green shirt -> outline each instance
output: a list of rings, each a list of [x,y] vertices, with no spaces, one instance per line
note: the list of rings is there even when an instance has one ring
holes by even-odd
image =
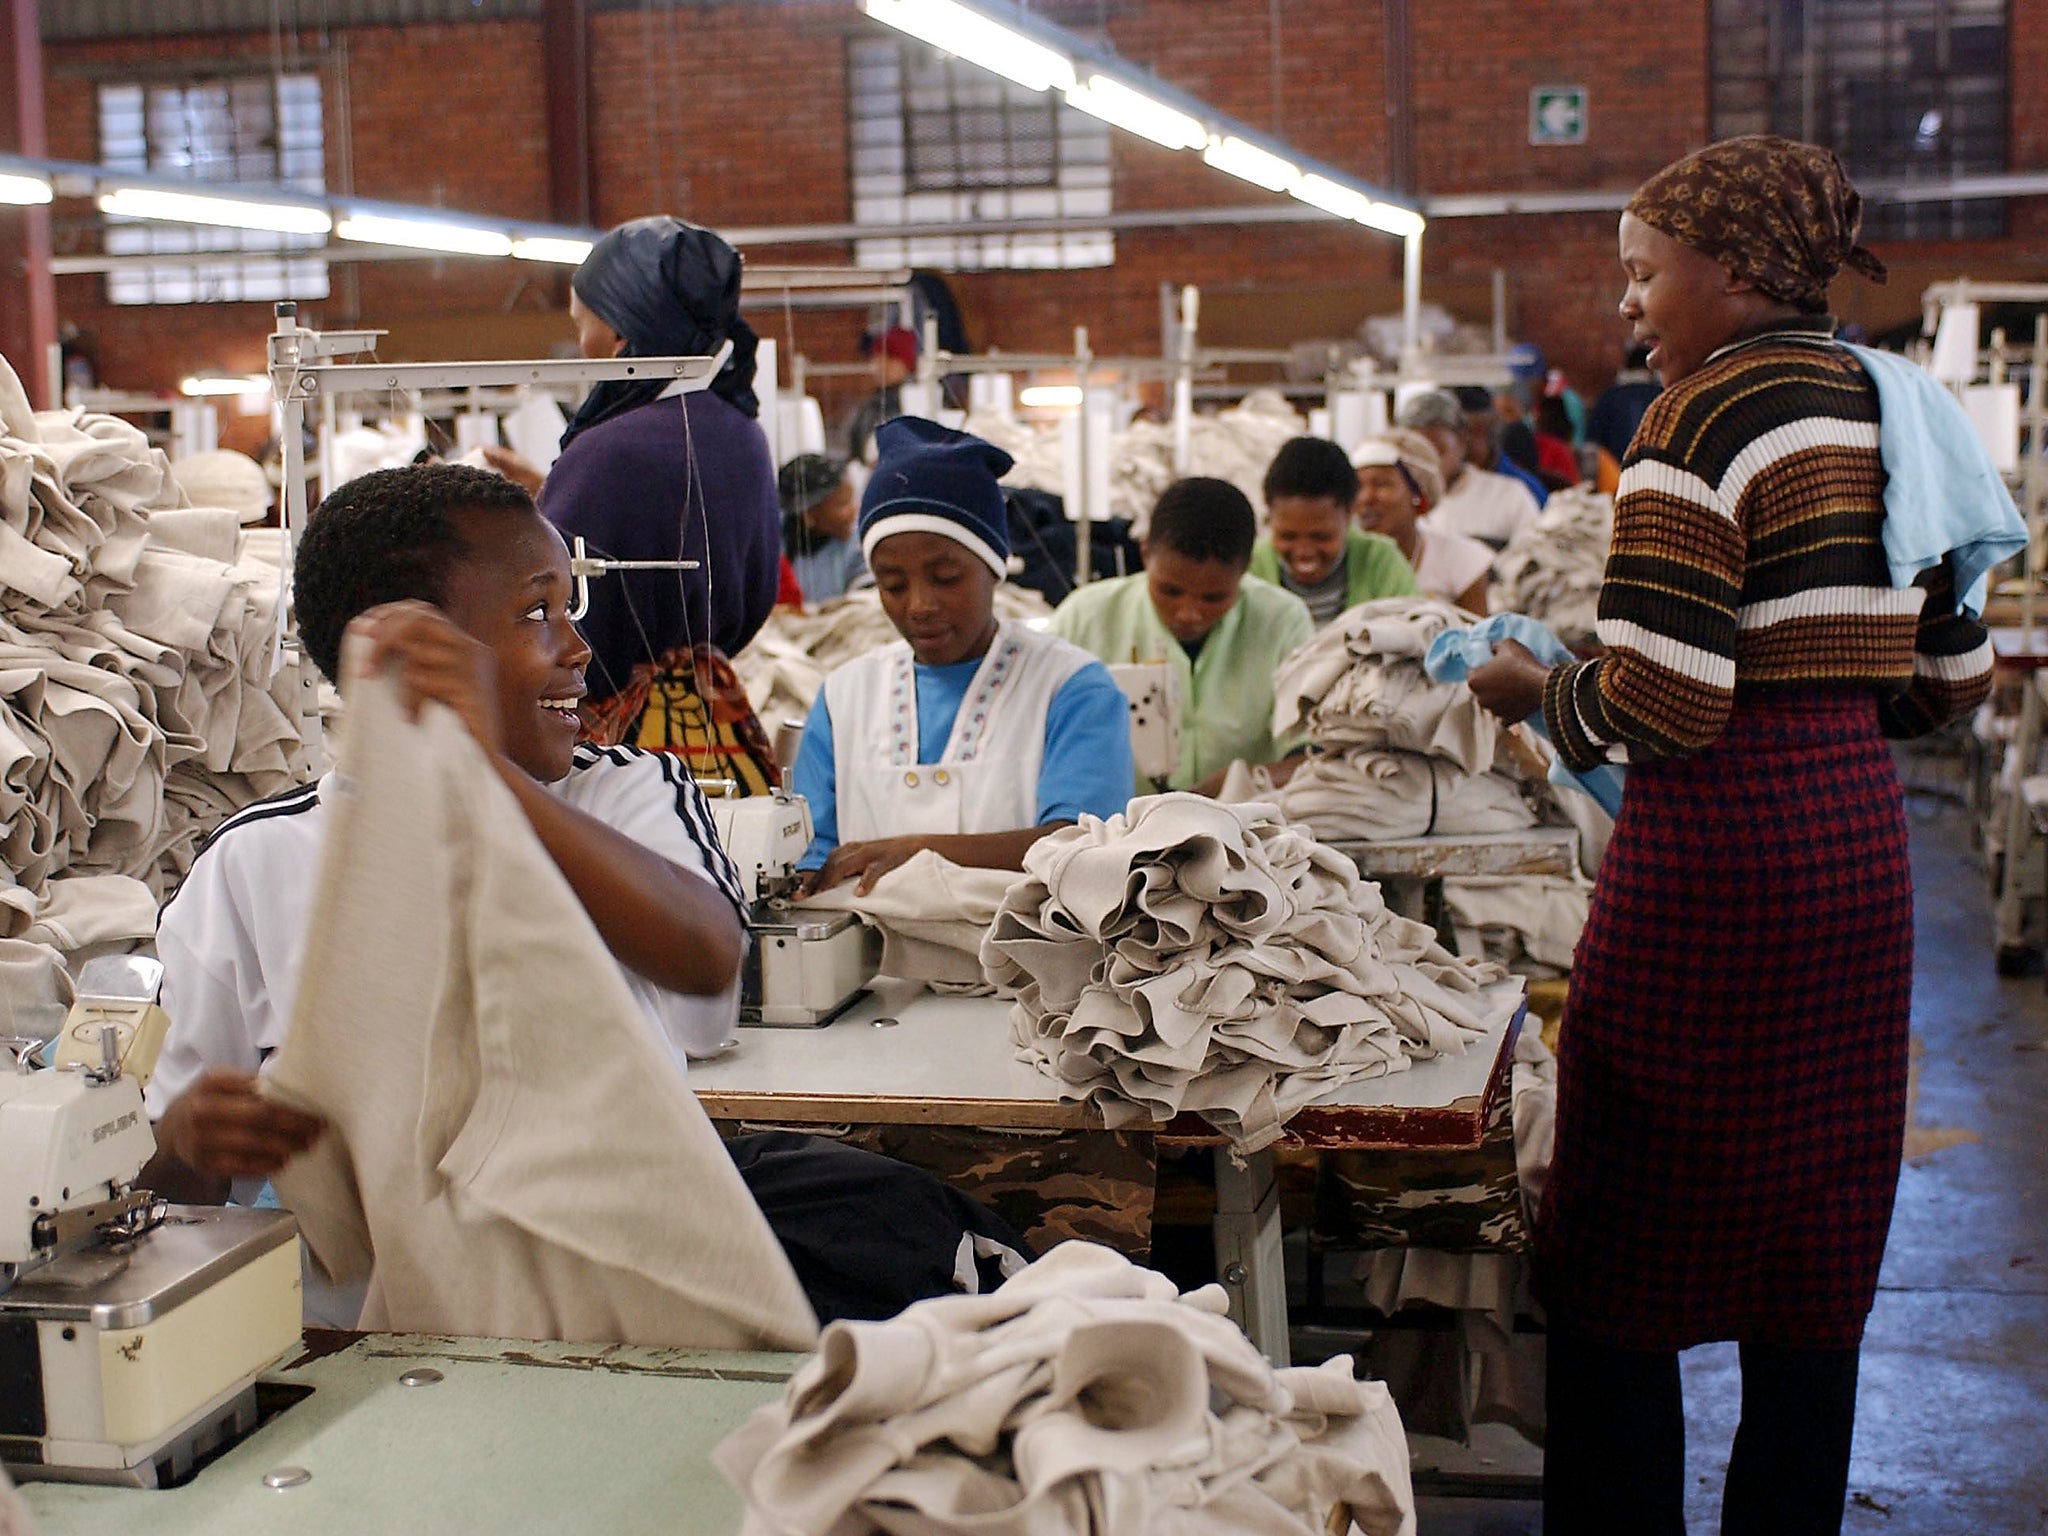
[[[1272,735],[1275,671],[1282,660],[1310,639],[1315,629],[1307,608],[1299,599],[1256,577],[1244,578],[1237,601],[1206,637],[1194,662],[1158,617],[1141,574],[1090,583],[1071,594],[1054,613],[1049,629],[1108,664],[1168,659],[1177,673],[1181,700],[1179,766],[1168,782],[1173,789],[1188,789],[1239,757],[1255,765],[1271,762],[1281,755]],[[1139,793],[1151,793],[1154,786],[1140,781]]]
[[[1382,598],[1413,595],[1419,590],[1412,570],[1391,539],[1354,528],[1347,531],[1342,561],[1346,575],[1345,609]],[[1267,582],[1284,587],[1283,569],[1269,539],[1261,539],[1255,547],[1249,573]]]

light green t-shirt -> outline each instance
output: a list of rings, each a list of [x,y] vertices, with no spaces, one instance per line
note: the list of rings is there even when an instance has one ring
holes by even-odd
[[[1110,664],[1167,659],[1175,666],[1181,695],[1179,766],[1168,782],[1170,788],[1186,790],[1239,757],[1256,766],[1282,755],[1272,736],[1274,673],[1283,659],[1310,639],[1315,629],[1308,609],[1298,598],[1256,577],[1243,578],[1238,600],[1206,637],[1194,662],[1158,617],[1141,574],[1088,584],[1071,594],[1054,613],[1049,630]],[[1155,786],[1140,781],[1139,793],[1151,793]]]
[[[1413,595],[1419,590],[1411,568],[1392,539],[1353,528],[1347,530],[1342,565],[1345,575],[1342,609],[1384,598]],[[1251,574],[1286,589],[1284,570],[1269,539],[1263,538],[1256,544],[1250,567]]]

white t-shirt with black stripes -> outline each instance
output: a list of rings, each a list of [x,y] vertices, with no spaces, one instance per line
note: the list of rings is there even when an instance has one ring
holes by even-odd
[[[259,1071],[286,1033],[326,823],[324,795],[331,776],[249,807],[224,822],[208,841],[159,920],[156,950],[164,966],[162,1002],[172,1024],[144,1098],[155,1119],[209,1067]],[[718,842],[704,797],[674,756],[635,749],[577,747],[569,777],[549,788],[560,798],[720,889],[745,918],[738,874]],[[681,1063],[689,1056],[710,1054],[732,1037],[738,1013],[738,984],[718,998],[669,992],[621,968],[630,991]]]

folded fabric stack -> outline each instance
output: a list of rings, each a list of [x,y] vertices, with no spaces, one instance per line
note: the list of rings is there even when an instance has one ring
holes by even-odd
[[[126,421],[74,411],[33,414],[16,377],[0,363],[0,811],[0,938],[48,946],[42,962],[57,968],[58,953],[151,937],[156,905],[188,867],[199,840],[231,810],[311,777],[314,766],[291,718],[293,677],[269,674],[279,578],[275,562],[244,558],[237,510],[187,508],[165,457]]]
[[[1305,735],[1314,753],[1275,795],[1286,818],[1309,826],[1324,842],[1378,841],[1438,834],[1476,835],[1525,829],[1539,822],[1539,800],[1503,749],[1503,730],[1462,685],[1432,683],[1421,664],[1432,639],[1466,622],[1451,605],[1431,599],[1393,597],[1349,609],[1288,659],[1276,674],[1274,731],[1278,740]]]
[[[1429,928],[1388,912],[1375,885],[1361,882],[1351,861],[1286,823],[1270,804],[1225,805],[1190,793],[1136,799],[1122,816],[1083,819],[1038,841],[1025,856],[1025,878],[1009,888],[982,950],[983,970],[998,989],[1017,994],[1011,1028],[1021,1056],[1061,1082],[1064,1095],[1094,1100],[1111,1128],[1195,1110],[1247,1152],[1271,1144],[1298,1109],[1360,1080],[1406,1069],[1412,1058],[1461,1053],[1486,1027],[1475,992],[1502,974],[1497,967],[1448,955]]]
[[[1115,1536],[1148,1531],[1310,1536],[1355,1526],[1370,1536],[1413,1536],[1414,1506],[1403,1427],[1383,1384],[1355,1380],[1348,1356],[1314,1368],[1273,1369],[1228,1318],[1222,1289],[1213,1285],[1180,1297],[1170,1281],[1098,1245],[1066,1242],[989,1294],[922,1301],[887,1323],[833,1323],[779,1401],[759,1410],[713,1454],[747,1504],[740,1536],[921,1536],[968,1530],[984,1536]]]
[[[779,723],[803,720],[825,676],[841,664],[895,642],[900,637],[881,607],[879,594],[870,587],[822,603],[807,613],[779,607],[733,662],[756,712],[771,732]],[[994,589],[995,618],[1027,621],[1048,619],[1052,609],[1036,591],[1004,582]]]
[[[1580,650],[1596,640],[1597,605],[1612,534],[1613,498],[1581,487],[1553,492],[1538,518],[1515,535],[1493,564],[1496,583],[1490,598],[1495,611],[1521,613],[1542,622],[1568,646]]]
[[[1276,390],[1259,390],[1248,395],[1238,406],[1193,417],[1190,424],[1187,475],[1222,478],[1240,487],[1263,516],[1263,477],[1282,444],[1306,431],[1306,422]],[[1161,493],[1180,476],[1174,468],[1174,432],[1170,423],[1138,420],[1112,434],[1109,517],[1131,519],[1134,537],[1142,537],[1152,508]],[[1016,462],[1003,483],[1064,495],[1066,458],[1059,427],[1026,423],[990,412],[969,416],[964,428],[1002,447]]]

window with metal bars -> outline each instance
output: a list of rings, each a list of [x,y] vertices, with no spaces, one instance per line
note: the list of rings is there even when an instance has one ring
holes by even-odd
[[[1114,236],[1108,231],[887,237],[887,229],[941,223],[1105,216],[1112,205],[1108,125],[1068,107],[1050,92],[1032,92],[913,40],[859,37],[848,41],[849,126],[854,222],[876,228],[876,237],[856,241],[856,262],[875,267],[923,266],[950,269],[1096,267],[1114,262]]]
[[[182,83],[101,83],[97,89],[100,162],[109,168],[204,183],[281,185],[316,193],[324,190],[324,151],[320,80],[316,73],[209,79]],[[325,298],[329,291],[328,264],[321,257],[289,254],[322,247],[323,237],[108,218],[103,225],[103,251],[112,256],[236,253],[221,262],[138,264],[107,275],[108,299],[114,304],[164,304]]]
[[[1766,131],[1828,145],[1858,179],[1907,182],[2002,172],[2008,163],[2007,0],[1713,0],[1713,131],[1716,138]],[[2005,233],[2004,204],[1995,199],[1886,202],[1866,214],[1865,237],[1885,239],[1997,238]]]

